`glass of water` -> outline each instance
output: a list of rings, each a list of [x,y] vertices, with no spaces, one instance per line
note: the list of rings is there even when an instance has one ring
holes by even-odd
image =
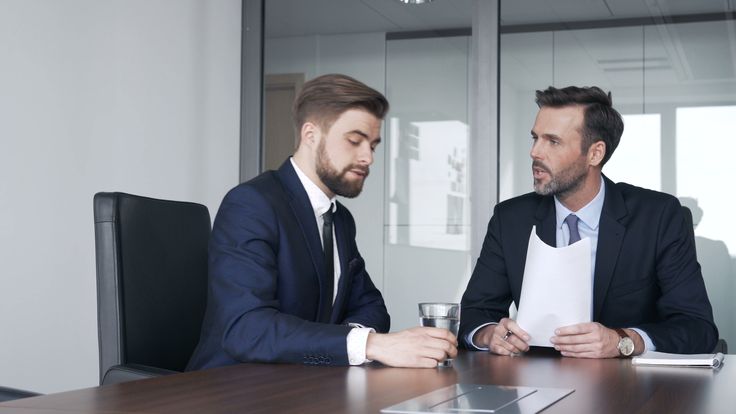
[[[457,337],[460,320],[460,304],[456,303],[419,303],[419,309],[420,325],[424,327],[434,327],[447,329]],[[438,363],[438,366],[447,367],[452,366],[452,359],[446,359],[445,361]]]

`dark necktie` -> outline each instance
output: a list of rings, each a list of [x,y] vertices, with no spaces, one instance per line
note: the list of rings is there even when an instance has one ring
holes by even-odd
[[[329,322],[331,317],[333,293],[334,289],[334,264],[333,241],[333,221],[332,204],[329,210],[322,215],[323,221],[322,236],[323,234],[323,247],[326,267],[326,274],[323,283],[323,290],[326,295],[326,299],[322,304],[323,308],[321,313],[323,322]]]
[[[580,240],[581,238],[578,229],[578,223],[579,219],[575,214],[570,214],[564,220],[567,225],[569,229],[570,236],[568,246]]]

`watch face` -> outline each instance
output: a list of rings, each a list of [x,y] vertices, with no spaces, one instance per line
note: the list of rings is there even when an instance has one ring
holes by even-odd
[[[624,338],[620,338],[620,340],[618,344],[618,349],[622,356],[631,356],[634,350],[634,343],[632,339],[628,337],[622,337]]]

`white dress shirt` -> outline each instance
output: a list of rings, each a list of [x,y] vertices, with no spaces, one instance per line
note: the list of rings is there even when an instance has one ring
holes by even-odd
[[[337,211],[336,197],[328,198],[326,194],[298,167],[293,158],[290,158],[291,163],[308,196],[311,206],[313,210],[318,228],[321,244],[324,243],[321,229],[324,223],[322,215],[331,209],[333,213]],[[348,358],[350,365],[359,365],[370,361],[366,359],[366,347],[368,334],[376,330],[352,323],[348,325],[353,327],[347,337],[347,348]],[[333,251],[334,273],[333,294],[332,298],[333,304],[337,294],[341,270],[337,241],[335,234],[335,224],[333,227]]]

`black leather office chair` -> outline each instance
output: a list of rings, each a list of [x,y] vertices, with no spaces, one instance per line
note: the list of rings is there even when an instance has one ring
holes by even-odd
[[[689,235],[694,246],[695,245],[694,224],[692,213],[690,209],[686,206],[682,206],[683,213],[685,217],[686,224],[690,230]],[[726,340],[721,338],[718,341],[714,350],[714,352],[720,352],[727,355],[727,344]],[[697,250],[696,255],[697,257]]]
[[[96,248],[100,369],[100,383],[103,385],[168,374],[183,371],[198,341],[206,303],[207,281],[207,247],[211,226],[210,217],[206,207],[195,203],[161,200],[121,193],[99,193],[94,196],[95,241]]]
[[[10,388],[4,387],[0,387],[0,402],[8,401],[18,399],[31,397],[39,395],[39,394],[27,391]]]

